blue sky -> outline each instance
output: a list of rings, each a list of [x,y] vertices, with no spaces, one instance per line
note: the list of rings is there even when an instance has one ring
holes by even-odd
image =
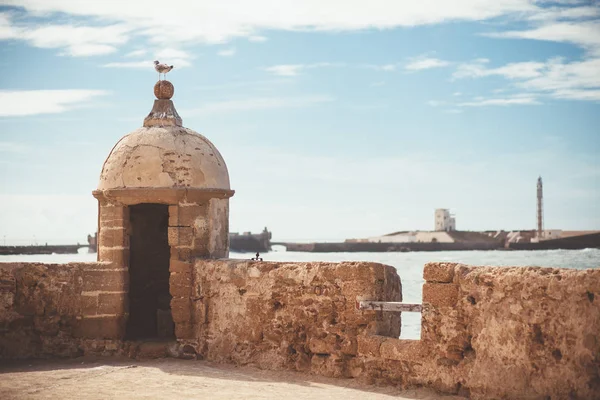
[[[1,72],[0,83],[0,239],[9,243],[85,241],[85,234],[95,231],[97,206],[93,195],[104,159],[120,137],[140,126],[153,103],[152,88],[158,76],[151,65],[154,59],[176,65],[167,77],[176,87],[174,102],[186,126],[205,135],[219,148],[227,163],[235,195],[231,200],[231,231],[257,231],[268,225],[276,240],[339,240],[377,235],[399,230],[432,229],[434,208],[449,208],[456,214],[458,230],[535,228],[535,184],[541,174],[545,185],[545,227],[557,229],[600,229],[600,7],[596,1],[471,0],[439,1],[236,1],[132,1],[4,0],[0,8]]]

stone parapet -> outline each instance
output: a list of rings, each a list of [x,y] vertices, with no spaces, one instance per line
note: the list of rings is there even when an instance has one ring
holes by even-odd
[[[397,301],[401,299],[400,281],[394,268],[380,264],[352,262],[338,263],[285,263],[224,260],[196,260],[194,268],[196,288],[193,299],[196,311],[197,331],[198,352],[207,359],[215,361],[231,361],[242,364],[254,364],[264,368],[286,368],[311,371],[328,376],[350,376],[350,361],[356,357],[359,345],[358,338],[371,333],[398,337],[400,332],[399,313],[386,313],[356,310],[356,298],[384,301]]]
[[[125,268],[108,262],[90,263],[48,264],[34,263],[0,263],[0,358],[27,358],[57,356],[73,356],[80,355],[91,349],[81,340],[122,339],[124,335],[124,324],[128,316],[127,303],[128,276]]]
[[[476,399],[502,398],[521,399],[569,398],[578,399],[600,399],[600,269],[580,270],[531,267],[473,267],[451,263],[430,263],[425,266],[424,275],[421,340],[399,340],[400,320],[398,313],[357,310],[356,301],[401,301],[401,281],[393,267],[372,263],[291,263],[171,258],[170,271],[171,310],[180,347],[193,347],[200,357],[213,361],[256,365],[266,369],[291,369],[329,376],[361,379],[368,383],[392,384],[406,387],[423,386]],[[0,263],[0,358],[22,358],[95,354],[138,354],[123,343],[124,327],[128,317],[127,292],[129,287],[126,270],[121,264],[101,262],[64,264]]]

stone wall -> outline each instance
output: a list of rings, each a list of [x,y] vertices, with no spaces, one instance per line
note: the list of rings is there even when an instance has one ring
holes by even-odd
[[[61,357],[82,355],[85,351],[111,354],[118,349],[116,344],[123,334],[127,306],[126,297],[128,281],[127,271],[121,268],[115,268],[111,263],[80,263],[58,264],[20,263],[0,263],[0,358],[25,358],[57,356]]]
[[[172,312],[180,348],[193,348],[201,358],[215,361],[254,365],[267,369],[290,369],[337,377],[353,377],[371,383],[431,387],[446,393],[456,393],[478,399],[510,398],[523,399],[600,399],[600,269],[582,270],[544,268],[472,267],[448,263],[429,263],[424,268],[423,304],[421,340],[400,340],[400,316],[396,313],[356,310],[356,300],[401,301],[400,279],[393,267],[372,263],[285,263],[232,260],[197,260],[193,263],[170,259]],[[123,341],[127,311],[128,272],[122,265],[100,262],[64,264],[0,263],[0,358],[18,358],[127,353],[128,343]]]
[[[569,398],[588,399],[600,397],[600,270],[583,270],[540,268],[470,267],[458,264],[430,263],[424,269],[422,340],[399,340],[399,318],[398,314],[356,310],[355,300],[400,301],[400,282],[392,268],[378,264],[364,263],[285,263],[196,260],[193,277],[193,301],[196,338],[193,344],[201,356],[214,361],[256,365],[268,369],[287,368],[329,376],[358,378],[370,383],[433,387],[438,390],[482,399],[497,398],[556,399]]]
[[[401,286],[395,268],[381,264],[353,262],[335,263],[285,263],[224,260],[197,260],[194,266],[194,284],[193,303],[196,325],[196,340],[193,344],[202,357],[213,361],[255,365],[268,369],[286,368],[332,376],[356,376],[358,337],[368,334],[398,337],[400,333],[400,313],[382,313],[364,312],[356,310],[356,299],[388,301],[401,301]]]
[[[399,340],[374,336],[363,339],[369,344],[362,347],[359,340],[359,355],[365,360],[365,374],[371,381],[431,386],[444,392],[469,395],[473,398],[561,399],[566,398],[585,399],[600,398],[600,269],[581,270],[529,267],[470,267],[458,264],[429,263],[424,270],[422,336],[420,341]]]

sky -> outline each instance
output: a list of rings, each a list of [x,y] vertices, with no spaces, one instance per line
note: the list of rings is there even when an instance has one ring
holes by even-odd
[[[450,208],[459,230],[536,229],[536,180],[541,174],[544,184],[544,224],[547,229],[600,230],[600,2],[588,0],[413,0],[331,0],[145,1],[0,0],[0,243],[12,244],[85,242],[87,234],[96,231],[98,205],[91,193],[96,187],[103,162],[116,141],[141,125],[153,105],[153,86],[158,78],[151,62],[155,59],[176,66],[166,77],[176,86],[173,100],[185,126],[203,134],[215,144],[227,162],[234,196],[230,201],[230,231],[272,231],[274,241],[333,241],[379,235],[400,230],[433,230],[435,208]]]

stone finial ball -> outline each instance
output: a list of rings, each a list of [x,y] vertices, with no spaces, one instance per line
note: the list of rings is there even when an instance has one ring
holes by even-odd
[[[154,89],[154,93],[157,99],[171,99],[174,94],[174,87],[172,83],[168,81],[164,80],[160,80],[155,84]]]

